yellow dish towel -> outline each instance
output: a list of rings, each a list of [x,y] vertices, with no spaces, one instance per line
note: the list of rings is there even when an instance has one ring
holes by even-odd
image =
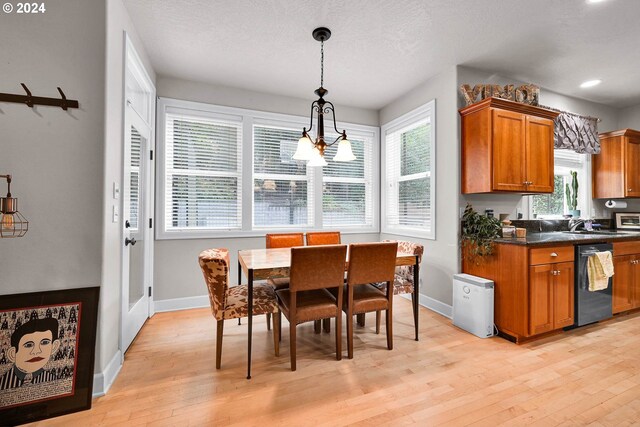
[[[589,257],[587,267],[588,271],[589,291],[597,291],[605,289],[608,287],[608,279],[615,274],[612,259],[612,255],[610,251],[604,251],[602,252],[598,252],[594,255]]]

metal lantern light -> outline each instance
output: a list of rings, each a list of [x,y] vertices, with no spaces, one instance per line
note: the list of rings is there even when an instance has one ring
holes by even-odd
[[[0,238],[23,237],[28,230],[28,222],[24,216],[18,211],[18,199],[12,197],[10,189],[11,181],[11,175],[0,175],[0,178],[5,178],[7,182],[8,188],[7,197],[0,197]]]

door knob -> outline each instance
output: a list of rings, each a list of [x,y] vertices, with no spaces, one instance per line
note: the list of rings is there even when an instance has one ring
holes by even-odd
[[[135,238],[130,238],[132,239],[126,238],[125,239],[125,246],[129,245],[130,244],[132,246],[136,244],[136,242]]]

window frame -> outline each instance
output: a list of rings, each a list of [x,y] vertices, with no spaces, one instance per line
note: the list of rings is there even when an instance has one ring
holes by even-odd
[[[434,99],[383,125],[380,134],[382,150],[387,154],[388,144],[387,134],[398,132],[414,124],[428,119],[430,126],[430,152],[429,171],[405,176],[398,175],[398,179],[393,182],[389,182],[387,163],[390,159],[385,155],[382,160],[381,178],[382,184],[381,199],[382,213],[382,233],[436,240],[436,148],[437,144],[436,137],[436,100]],[[387,212],[389,208],[387,198],[390,194],[389,186],[395,184],[398,188],[400,182],[423,177],[429,177],[430,189],[429,193],[430,207],[430,214],[429,228],[410,226],[403,226],[399,224],[389,224]]]
[[[314,198],[313,209],[312,226],[260,227],[253,227],[253,185],[254,179],[253,132],[254,126],[274,126],[301,130],[310,124],[307,117],[230,107],[163,97],[158,97],[157,118],[158,127],[157,172],[156,176],[157,200],[155,211],[156,215],[156,240],[248,237],[262,237],[267,232],[291,232],[293,228],[297,231],[323,231],[322,210],[322,193],[323,177],[322,168],[309,168],[310,195]],[[182,110],[185,114],[207,118],[214,116],[237,116],[242,118],[242,137],[241,150],[242,154],[241,175],[242,179],[241,194],[242,218],[240,230],[215,230],[209,229],[166,231],[165,226],[166,144],[166,124],[165,117],[167,110]],[[371,184],[373,219],[371,226],[351,226],[338,228],[344,234],[371,233],[380,233],[380,199],[376,196],[380,190],[380,174],[375,172],[380,170],[380,128],[372,126],[342,122],[337,122],[338,129],[347,129],[347,135],[365,139],[371,144],[372,166]]]

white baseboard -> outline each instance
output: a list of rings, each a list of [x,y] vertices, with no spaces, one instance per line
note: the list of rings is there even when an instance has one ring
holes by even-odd
[[[441,315],[450,319],[452,318],[452,306],[448,305],[437,300],[422,294],[420,294],[419,303],[422,306]],[[400,296],[406,299],[411,299],[411,294],[401,294]]]
[[[106,394],[119,373],[122,366],[123,359],[122,352],[118,350],[106,367],[103,372],[94,375],[92,396],[94,398],[102,396]]]
[[[182,310],[187,309],[209,307],[210,305],[208,294],[202,296],[190,297],[160,300],[154,301],[154,312],[164,312]]]

